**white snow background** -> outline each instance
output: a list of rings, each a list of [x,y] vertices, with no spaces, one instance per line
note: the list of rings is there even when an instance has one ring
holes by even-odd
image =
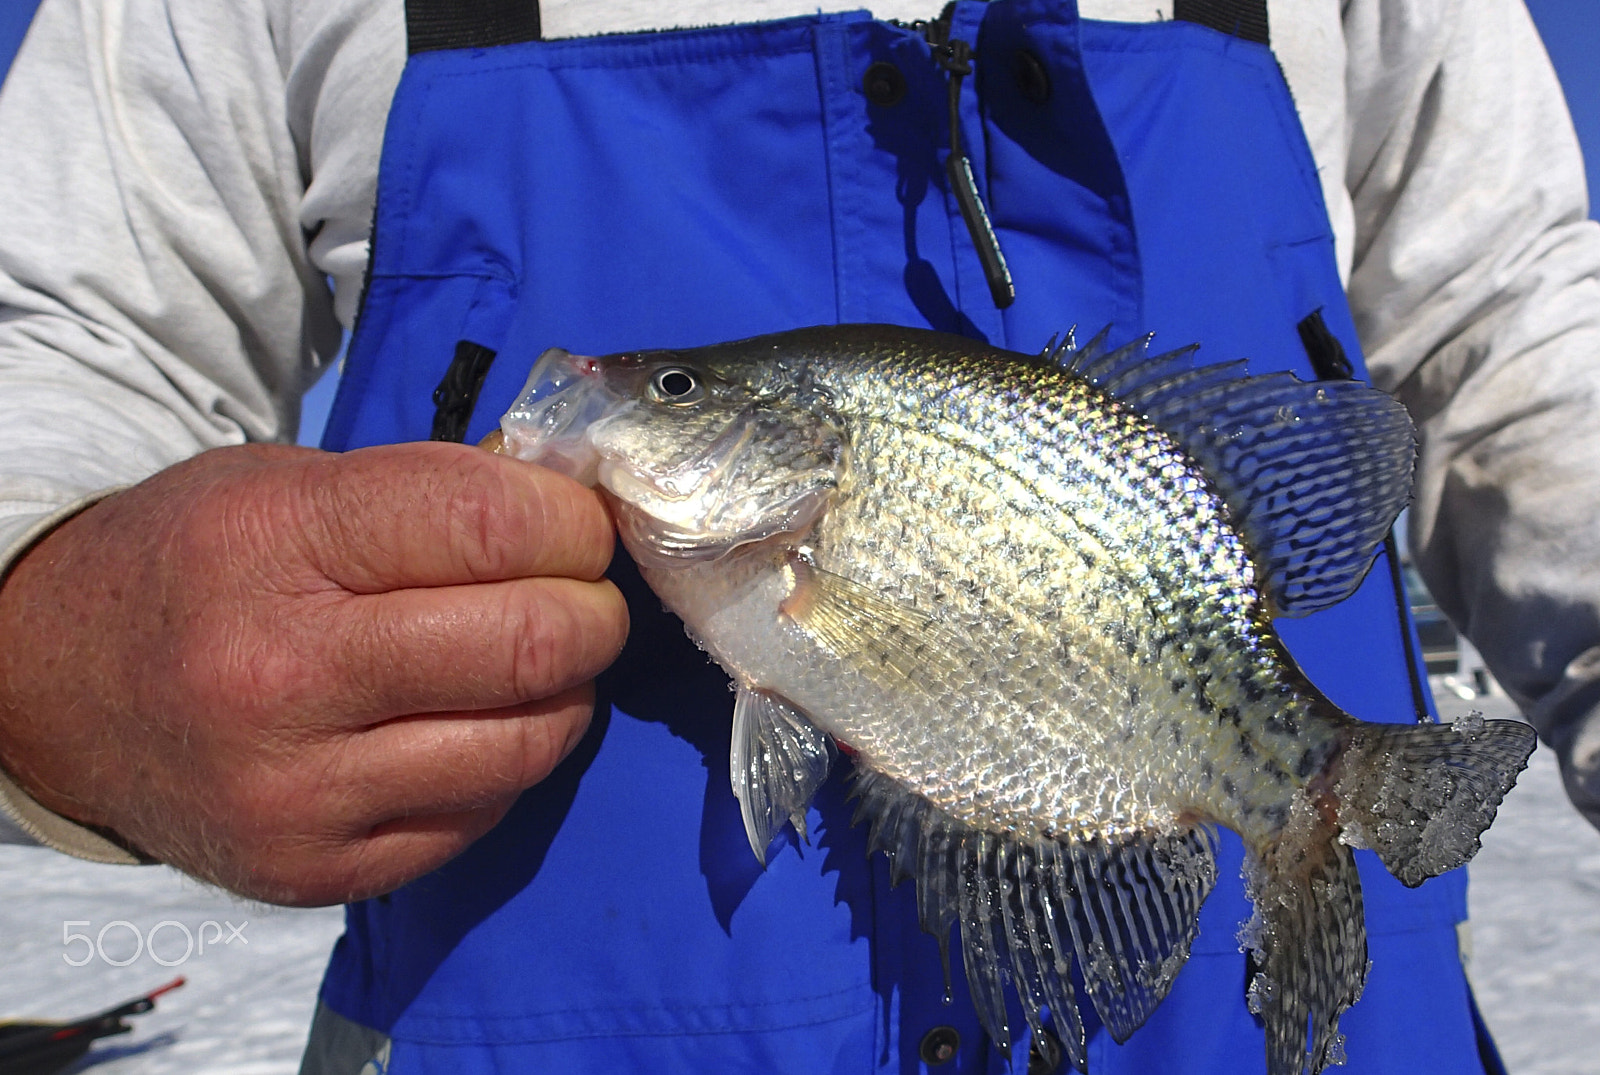
[[[162,867],[99,867],[36,848],[0,847],[0,953],[0,1017],[84,1017],[184,974],[187,986],[158,1000],[156,1011],[132,1019],[134,1033],[100,1041],[76,1068],[100,1075],[289,1075],[296,1071],[324,961],[343,924],[339,910],[285,910],[237,901]],[[1510,796],[1473,867],[1471,976],[1512,1075],[1590,1075],[1600,1063],[1600,836],[1568,806],[1552,756],[1541,748]],[[1462,703],[1445,696],[1439,704],[1448,715],[1479,708],[1489,717],[1513,715],[1508,702],[1492,697]],[[197,939],[187,959],[185,930]],[[65,941],[67,933],[87,935],[88,940]]]

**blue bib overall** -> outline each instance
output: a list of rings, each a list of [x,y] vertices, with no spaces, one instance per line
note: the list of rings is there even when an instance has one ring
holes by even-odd
[[[1154,330],[1158,347],[1201,342],[1200,358],[1317,375],[1298,327],[1319,315],[1363,376],[1313,163],[1281,74],[1268,47],[1188,21],[1130,25],[1080,21],[1071,0],[962,1],[951,9],[950,36],[973,45],[974,67],[959,89],[959,134],[1015,283],[1015,303],[998,309],[943,166],[950,145],[948,83],[921,31],[852,13],[710,29],[420,50],[418,24],[383,146],[370,283],[324,443],[330,450],[429,437],[437,387],[460,353],[496,354],[465,436],[487,434],[545,347],[597,355],[629,348],[686,347],[820,323],[876,321],[937,328],[1027,352],[1075,323],[1120,341]],[[581,747],[490,834],[449,865],[385,897],[352,906],[322,992],[327,1020],[384,1037],[383,1070],[409,1072],[883,1072],[1028,1070],[1026,1037],[1010,1061],[983,1037],[957,967],[948,1001],[937,943],[917,928],[913,885],[891,888],[882,856],[868,856],[836,772],[810,813],[811,844],[778,843],[763,871],[750,853],[727,775],[732,694],[621,556],[612,574],[629,598],[634,628],[624,656],[602,679],[596,718]],[[1406,891],[1362,851],[1372,972],[1365,996],[1343,1019],[1353,1073],[1482,1072],[1455,927],[1466,911],[1460,872]],[[1263,1031],[1247,1009],[1239,842],[1228,834],[1193,955],[1168,998],[1126,1046],[1115,1045],[1091,1015],[1090,1068],[1101,1075],[1262,1071]],[[1370,720],[1416,720],[1417,698],[1389,566],[1381,559],[1358,593],[1334,609],[1279,626],[1310,678],[1349,713]]]

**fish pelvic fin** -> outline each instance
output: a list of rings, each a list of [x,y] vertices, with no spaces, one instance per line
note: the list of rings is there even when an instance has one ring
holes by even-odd
[[[859,799],[856,820],[870,820],[869,846],[889,857],[893,881],[915,878],[920,924],[947,951],[952,925],[958,926],[963,967],[972,1001],[985,1032],[1004,1052],[1010,1049],[1005,986],[1013,987],[1033,1035],[1042,1035],[1047,1017],[1077,1070],[1086,1070],[1086,1035],[1073,984],[1074,963],[1096,1009],[1115,1041],[1126,1041],[1167,994],[1198,932],[1198,912],[1216,877],[1212,832],[1203,827],[1056,840],[988,830],[963,822],[888,776],[857,766],[852,793]]]
[[[1265,849],[1251,848],[1246,864],[1246,884],[1255,912],[1240,934],[1241,946],[1252,954],[1258,970],[1248,985],[1247,1004],[1266,1024],[1267,1075],[1313,1075],[1344,1061],[1344,1040],[1338,1029],[1339,1017],[1360,997],[1369,969],[1361,885],[1352,850],[1338,840],[1335,825],[1320,817],[1308,802],[1300,803],[1297,817],[1277,842]]]
[[[1358,724],[1351,730],[1347,746],[1335,765],[1334,792],[1345,844],[1371,848],[1397,879],[1409,887],[1468,862],[1479,849],[1481,833],[1490,825],[1505,794],[1511,789],[1537,743],[1534,729],[1518,721],[1468,717],[1450,724]]]
[[[770,842],[786,820],[792,823],[801,839],[806,839],[806,812],[818,788],[826,780],[837,752],[832,738],[813,725],[801,711],[777,695],[740,684],[737,689],[730,754],[730,778],[753,852],[764,867]]]

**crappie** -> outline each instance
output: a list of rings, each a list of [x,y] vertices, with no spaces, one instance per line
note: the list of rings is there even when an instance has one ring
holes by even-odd
[[[1361,897],[1351,846],[1368,846],[1409,886],[1467,861],[1533,747],[1532,730],[1513,721],[1454,726],[1362,723],[1338,710],[1301,673],[1274,632],[1271,617],[1326,608],[1356,589],[1409,490],[1414,441],[1402,407],[1358,382],[1304,383],[1287,374],[1247,377],[1240,363],[1196,368],[1188,350],[1150,358],[1139,345],[1107,353],[1097,341],[1031,358],[940,334],[877,325],[806,329],[716,346],[589,358],[547,351],[502,425],[505,452],[563,470],[607,492],[623,539],[648,583],[736,682],[731,778],[758,858],[786,818],[803,831],[806,808],[842,744],[853,757],[861,811],[898,877],[914,876],[922,925],[944,945],[958,923],[969,989],[987,1033],[1007,1047],[1004,982],[1011,981],[1036,1034],[1045,1012],[1080,1070],[1086,1055],[1071,963],[1112,1035],[1126,1041],[1160,1001],[1189,952],[1200,905],[1215,880],[1211,825],[1223,824],[1244,838],[1255,917],[1247,930],[1261,969],[1250,991],[1266,1022],[1271,1075],[1320,1070],[1343,1054],[1337,1018],[1360,994],[1368,969]]]

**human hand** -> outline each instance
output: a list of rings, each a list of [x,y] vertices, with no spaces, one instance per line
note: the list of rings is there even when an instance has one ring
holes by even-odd
[[[283,446],[244,446],[207,452],[85,510],[50,533],[21,559],[0,588],[0,764],[44,806],[82,823],[108,828],[146,854],[249,897],[301,906],[346,901],[385,892],[445,862],[498,822],[522,790],[544,778],[580,739],[592,711],[592,678],[618,655],[627,632],[627,606],[603,574],[614,549],[610,518],[596,494],[553,472],[460,445],[425,442],[334,454]]]

